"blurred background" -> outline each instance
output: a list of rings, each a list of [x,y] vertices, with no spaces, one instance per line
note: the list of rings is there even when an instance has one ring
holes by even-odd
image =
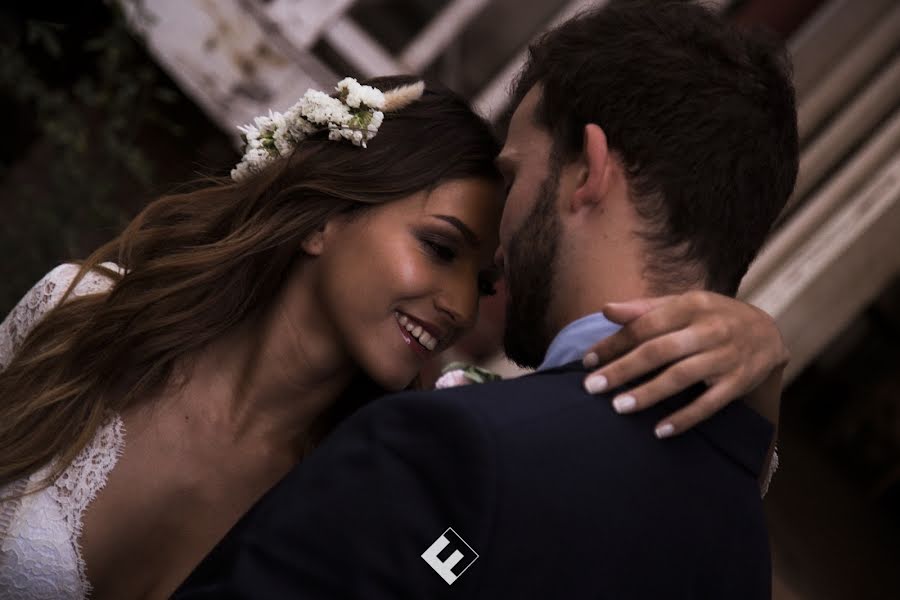
[[[505,106],[506,89],[522,61],[527,42],[547,27],[601,1],[535,0],[83,0],[76,3],[6,2],[0,10],[0,103],[6,132],[0,147],[0,315],[5,315],[42,274],[69,258],[82,258],[113,235],[149,200],[203,174],[227,172],[238,159],[235,125],[294,103],[310,87],[329,90],[341,77],[420,72],[439,79],[468,97],[485,116],[496,116]],[[784,399],[780,436],[782,466],[765,501],[774,549],[776,599],[900,598],[900,190],[900,1],[891,0],[727,0],[707,3],[737,24],[766,26],[787,41],[794,63],[802,144],[801,170],[795,194],[764,250],[745,279],[739,296],[775,316],[793,353]],[[459,355],[511,374],[515,371],[498,355],[503,293],[486,304],[478,330],[460,346]]]

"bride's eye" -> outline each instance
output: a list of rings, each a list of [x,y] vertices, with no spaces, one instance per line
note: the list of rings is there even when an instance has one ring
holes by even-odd
[[[457,254],[456,250],[445,243],[430,236],[423,236],[420,240],[424,248],[430,255],[439,260],[447,263],[451,262],[456,258]]]
[[[497,292],[496,285],[501,276],[499,270],[495,267],[491,267],[483,270],[479,273],[478,282],[479,296],[494,296]]]
[[[479,296],[485,297],[486,296],[494,296],[497,292],[494,281],[489,278],[485,277],[479,277],[478,285],[479,291]]]

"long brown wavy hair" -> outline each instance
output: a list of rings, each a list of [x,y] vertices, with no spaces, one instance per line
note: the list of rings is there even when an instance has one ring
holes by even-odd
[[[297,260],[302,260],[301,242],[332,218],[402,198],[458,178],[500,179],[493,162],[499,148],[491,129],[460,97],[440,86],[428,85],[422,98],[396,113],[387,113],[382,128],[366,149],[327,140],[327,133],[317,134],[300,143],[291,156],[238,184],[226,178],[209,178],[192,191],[162,197],[149,204],[120,234],[84,260],[67,296],[88,271],[103,272],[115,282],[110,292],[70,298],[54,308],[34,327],[0,376],[0,487],[52,463],[54,467],[43,484],[53,482],[110,416],[145,402],[173,380],[173,366],[239,325],[263,321]],[[400,75],[366,82],[385,91],[419,79]],[[350,398],[326,417],[326,427],[361,403],[362,398]],[[100,266],[105,260],[116,263],[126,271],[122,276]]]

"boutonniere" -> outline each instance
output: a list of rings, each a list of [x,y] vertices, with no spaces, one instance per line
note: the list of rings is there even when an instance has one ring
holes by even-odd
[[[501,376],[486,369],[460,362],[454,362],[445,366],[442,370],[442,375],[435,383],[435,389],[443,389],[476,383],[486,383],[492,381],[502,380]]]

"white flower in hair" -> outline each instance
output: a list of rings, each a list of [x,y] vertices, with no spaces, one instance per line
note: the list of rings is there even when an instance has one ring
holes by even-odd
[[[369,125],[370,129],[378,130],[383,122],[384,114],[382,111],[375,111],[372,115],[372,119]]]
[[[261,133],[271,128],[273,124],[270,116],[258,116],[254,118],[254,125]],[[270,115],[273,113],[270,109]]]
[[[243,159],[231,173],[232,178],[236,181],[260,171],[264,168],[270,158],[269,152],[265,149],[261,147],[259,148],[249,149],[245,154]],[[237,173],[238,177],[234,177]]]
[[[242,161],[236,167],[231,170],[230,175],[233,181],[240,181],[252,175],[251,171],[248,164]]]
[[[379,111],[384,108],[385,100],[384,94],[379,90],[373,87],[359,84],[356,79],[349,77],[338,83],[337,89],[344,98],[344,102],[351,108],[360,108],[361,106]]]
[[[284,131],[278,130],[276,138],[276,143],[279,137],[293,145],[288,151],[289,152],[302,140],[320,130],[321,129],[302,116],[298,103],[286,111],[284,116],[285,120],[285,126]],[[287,154],[283,151],[279,150],[283,154]]]
[[[332,125],[337,126],[346,126],[352,116],[348,108],[340,99],[332,97],[320,91],[309,90],[300,101],[300,112],[302,116],[314,124],[322,126]]]
[[[291,153],[291,152],[295,146],[295,141],[290,136],[290,132],[285,128],[280,128],[275,131],[273,138],[276,150],[277,150],[280,156],[285,156]]]
[[[365,148],[368,141],[375,137],[383,122],[385,111],[399,110],[421,97],[424,91],[424,84],[420,82],[400,87],[385,93],[371,86],[361,85],[356,79],[347,77],[336,85],[337,98],[313,89],[308,90],[299,101],[283,113],[269,111],[269,115],[254,118],[253,124],[238,127],[245,144],[244,154],[241,161],[230,173],[233,181],[240,181],[260,171],[273,161],[289,155],[301,141],[318,132],[328,129],[328,140],[347,140],[357,146]]]

